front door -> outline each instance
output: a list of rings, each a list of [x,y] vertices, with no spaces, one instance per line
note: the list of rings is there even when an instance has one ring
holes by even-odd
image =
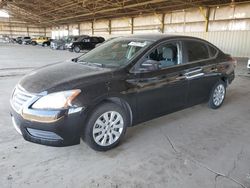
[[[182,56],[180,43],[176,42],[168,42],[162,44],[155,48],[144,56],[141,61],[139,61],[135,68],[139,75],[139,78],[137,84],[137,109],[139,121],[145,121],[169,113],[173,112],[182,108],[186,105],[188,82],[185,76],[185,66],[182,65]]]

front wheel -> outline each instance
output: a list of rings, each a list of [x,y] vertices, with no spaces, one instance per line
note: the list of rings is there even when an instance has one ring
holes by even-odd
[[[84,133],[84,139],[89,146],[93,149],[99,151],[106,151],[113,148],[117,146],[122,138],[125,134],[128,123],[129,122],[126,114],[124,110],[118,105],[111,103],[104,103],[95,109],[92,113],[86,125]]]
[[[80,47],[79,46],[75,46],[73,50],[75,51],[73,52],[79,53],[80,51]]]
[[[224,82],[222,81],[220,81],[216,83],[211,93],[208,105],[209,105],[210,108],[215,109],[219,108],[223,103],[225,98],[226,92],[226,87]]]

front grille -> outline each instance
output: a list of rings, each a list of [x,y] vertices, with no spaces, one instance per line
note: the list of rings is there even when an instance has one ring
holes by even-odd
[[[11,101],[13,107],[17,112],[21,112],[20,111],[25,104],[32,99],[35,95],[29,93],[19,86],[17,86],[14,90]]]

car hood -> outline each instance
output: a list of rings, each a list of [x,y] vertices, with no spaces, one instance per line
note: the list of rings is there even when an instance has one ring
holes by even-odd
[[[19,83],[20,86],[28,92],[33,93],[40,93],[46,91],[49,93],[58,91],[74,89],[80,88],[86,85],[105,80],[112,78],[112,73],[111,69],[85,65],[83,64],[71,62],[62,62],[51,65],[46,66],[39,69],[35,70],[23,77]]]

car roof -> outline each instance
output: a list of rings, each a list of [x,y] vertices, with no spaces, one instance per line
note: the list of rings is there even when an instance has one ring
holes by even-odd
[[[191,39],[200,40],[204,41],[202,39],[194,37],[186,36],[182,35],[178,35],[162,34],[134,34],[136,35],[131,35],[125,36],[125,38],[132,39],[140,39],[153,41],[157,41],[165,39],[174,39],[178,38],[185,39]]]

